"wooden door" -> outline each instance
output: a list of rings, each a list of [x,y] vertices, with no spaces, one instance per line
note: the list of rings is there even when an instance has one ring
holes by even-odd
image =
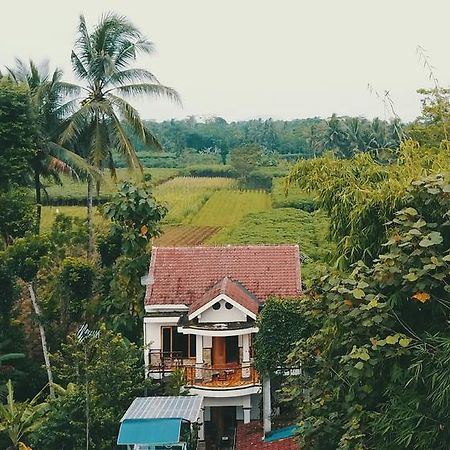
[[[212,359],[213,365],[218,366],[222,366],[226,364],[226,342],[224,337],[213,337],[212,340]]]

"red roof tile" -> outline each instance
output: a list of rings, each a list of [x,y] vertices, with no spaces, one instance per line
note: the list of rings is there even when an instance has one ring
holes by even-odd
[[[295,297],[301,294],[299,248],[295,245],[258,246],[191,247],[153,247],[149,273],[151,283],[147,287],[145,299],[145,304],[183,304],[190,305],[195,301],[201,299],[214,284],[227,277],[237,281],[260,301],[264,301],[271,296]]]
[[[224,277],[209,290],[199,299],[194,301],[190,306],[189,311],[190,315],[208,303],[219,295],[224,294],[234,300],[249,311],[256,315],[259,310],[260,303],[257,298],[248,291],[238,282],[232,280],[228,277]]]
[[[236,450],[298,450],[299,446],[292,437],[269,442],[263,442],[263,434],[261,422],[251,422],[248,424],[239,423],[237,428],[236,443]]]

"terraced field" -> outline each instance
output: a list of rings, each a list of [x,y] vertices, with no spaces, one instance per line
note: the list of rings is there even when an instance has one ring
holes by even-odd
[[[47,195],[49,200],[60,201],[76,199],[83,201],[86,197],[87,193],[87,186],[85,181],[77,181],[68,177],[64,177],[62,186],[56,184],[52,184],[46,188]],[[143,173],[151,175],[152,182],[157,185],[176,176],[178,169],[172,168],[145,168]],[[100,192],[100,197],[109,197],[112,193],[116,191],[116,185],[110,177],[109,173],[105,173]],[[122,168],[117,170],[118,182],[131,179],[135,179],[141,175]]]
[[[180,225],[180,226],[171,227],[165,230],[164,234],[154,240],[154,246],[191,246],[204,244],[208,239],[219,231],[221,227],[204,226]]]
[[[188,224],[191,220],[214,193],[216,191],[233,188],[235,184],[234,180],[228,178],[186,177],[177,177],[156,187],[154,193],[157,200],[166,204],[169,210],[168,214],[163,221],[168,224]],[[199,226],[204,224],[195,224]]]
[[[271,208],[271,202],[270,195],[263,191],[256,191],[220,190],[213,194],[193,218],[190,223],[194,225],[211,226],[218,226],[223,227],[236,225],[246,214],[268,210]]]

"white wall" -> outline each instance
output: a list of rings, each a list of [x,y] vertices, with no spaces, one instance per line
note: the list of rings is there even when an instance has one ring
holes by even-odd
[[[246,322],[247,318],[246,314],[236,307],[229,303],[227,304],[233,307],[231,309],[227,309],[225,305],[227,303],[225,299],[222,299],[215,303],[220,304],[220,308],[216,310],[211,307],[209,308],[198,316],[198,323],[215,323],[238,322]]]

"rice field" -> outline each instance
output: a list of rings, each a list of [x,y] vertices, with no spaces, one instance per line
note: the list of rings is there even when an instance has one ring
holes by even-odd
[[[271,208],[271,202],[270,195],[263,191],[256,191],[220,190],[213,194],[193,218],[190,223],[194,225],[227,227],[237,225],[246,214],[268,210]]]
[[[229,178],[203,177],[176,177],[158,186],[154,190],[154,194],[157,200],[165,204],[169,210],[164,222],[170,224],[185,224],[190,223],[191,218],[197,213],[213,194],[217,190],[230,189],[235,186],[235,181]]]
[[[55,219],[58,214],[62,214],[87,220],[87,208],[83,206],[43,206],[42,209],[41,224],[41,228],[42,232],[46,232],[50,230],[53,223]],[[98,209],[94,207],[94,224],[99,226],[103,226],[107,221],[100,213]]]
[[[205,226],[179,225],[180,226],[171,227],[165,230],[162,236],[159,237],[154,240],[154,246],[191,246],[204,244],[208,239],[219,231],[221,227]]]
[[[82,199],[86,198],[87,192],[87,185],[85,181],[77,181],[69,177],[64,176],[62,179],[63,185],[51,184],[45,188],[49,199]],[[157,185],[176,176],[178,169],[172,168],[144,168],[144,174],[149,174],[153,183]],[[117,186],[111,178],[108,172],[105,171],[103,181],[100,190],[100,195],[104,197],[109,196],[116,191]],[[117,169],[118,182],[128,180],[135,180],[140,178],[141,174],[122,168]]]

